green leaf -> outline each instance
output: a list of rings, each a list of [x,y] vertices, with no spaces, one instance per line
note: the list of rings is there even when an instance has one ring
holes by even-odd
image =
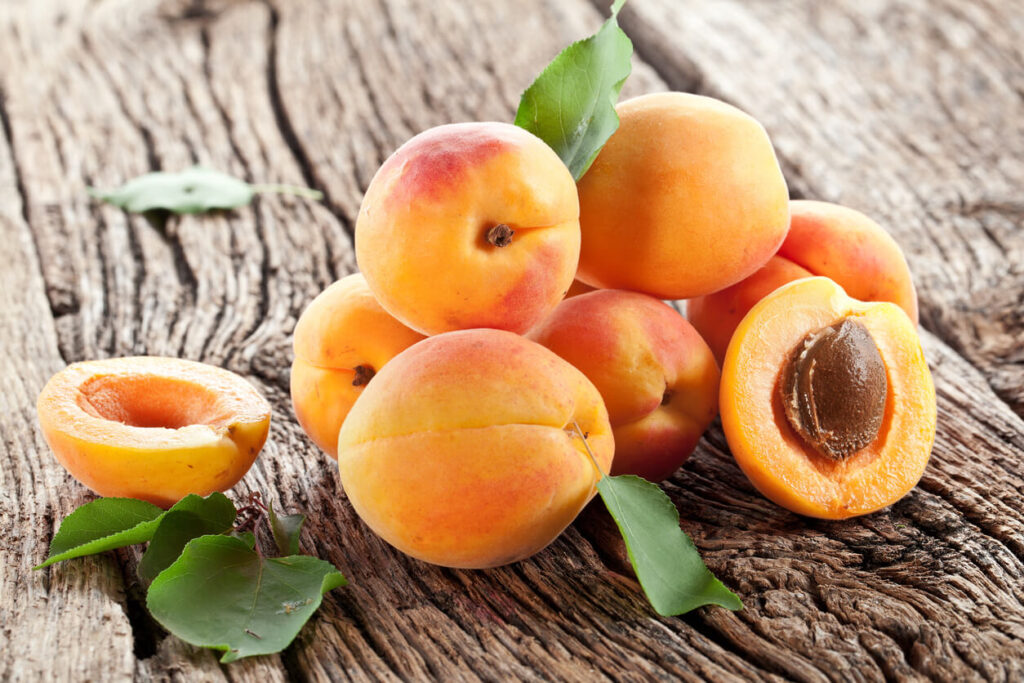
[[[679,615],[709,603],[733,610],[743,609],[741,600],[707,569],[691,539],[680,527],[678,510],[659,486],[638,477],[628,476],[602,477],[597,485],[600,495],[623,535],[631,562],[643,589],[654,609],[663,616]]]
[[[147,549],[141,559],[138,569],[139,576],[146,581],[151,581],[161,572],[178,558],[186,544],[194,538],[205,535],[223,533],[231,529],[237,514],[235,507],[227,497],[220,493],[214,493],[205,499],[195,496],[186,497],[160,519]]]
[[[228,175],[214,170],[197,166],[179,173],[157,172],[145,174],[129,181],[116,190],[104,191],[89,187],[89,193],[96,198],[135,213],[141,213],[164,210],[180,214],[196,214],[218,209],[232,209],[249,205],[257,192],[271,192],[295,194],[312,199],[322,199],[322,193],[311,189],[280,185],[252,185]]]
[[[577,180],[584,175],[603,145],[619,126],[619,120],[614,108],[623,84],[631,71],[632,42],[618,26],[617,15],[625,0],[619,0],[612,5],[612,14],[595,35],[570,45],[552,61],[522,95],[514,123],[538,136],[555,150]]]
[[[84,504],[65,517],[51,542],[47,560],[33,568],[40,569],[63,560],[102,552],[116,548],[143,542],[150,539],[164,511],[159,507],[148,502],[127,498],[112,498],[100,499]]]
[[[221,662],[229,662],[244,657],[278,652],[287,646],[321,603],[323,594],[347,582],[331,563],[308,556],[292,556],[281,558],[261,558],[243,539],[226,535],[201,536],[189,542],[178,560],[160,574],[150,586],[147,596],[147,607],[155,619],[174,635],[192,644],[226,651]]]
[[[49,554],[45,562],[33,568],[39,569],[60,561],[98,553],[117,548],[150,541],[153,537],[164,515],[180,511],[201,514],[209,508],[211,498],[216,501],[213,505],[234,507],[222,493],[214,493],[205,499],[192,493],[166,511],[148,502],[127,498],[102,498],[82,505],[63,520],[51,543]]]
[[[271,502],[268,513],[270,525],[275,542],[281,555],[299,555],[299,541],[301,528],[307,518],[304,514],[279,515],[275,512]]]

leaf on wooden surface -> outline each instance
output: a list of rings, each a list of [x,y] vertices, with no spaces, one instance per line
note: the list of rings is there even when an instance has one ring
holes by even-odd
[[[195,494],[187,496],[166,511],[151,503],[129,498],[102,498],[82,505],[63,520],[51,543],[47,560],[33,569],[40,569],[54,563],[148,541],[152,539],[163,517],[172,512],[188,512],[200,514],[211,505],[210,500],[216,498],[218,504],[234,507],[222,493],[214,493],[205,499]]]
[[[640,583],[651,604],[658,613],[664,616],[683,614],[703,605],[714,604],[733,610],[743,609],[741,600],[708,570],[689,536],[680,527],[679,511],[660,487],[638,476],[603,476],[596,485],[601,497],[622,533],[630,560]]]
[[[287,646],[321,603],[323,593],[346,584],[345,578],[328,562],[309,556],[292,556],[280,558],[262,558],[245,540],[229,535],[209,535],[194,539],[187,544],[179,559],[159,575],[150,586],[147,596],[147,608],[160,624],[174,635],[192,644],[225,651],[221,661],[226,663],[244,657],[278,652]]]
[[[555,150],[577,180],[585,174],[602,147],[619,125],[615,105],[623,85],[631,70],[632,43],[618,25],[617,16],[625,0],[616,0],[611,9],[611,15],[595,35],[571,44],[558,55],[523,93],[514,123],[539,137]]]
[[[64,518],[51,542],[47,559],[32,569],[39,569],[64,560],[97,553],[149,540],[164,512],[160,507],[148,502],[127,498],[112,498],[94,500],[81,506]]]
[[[224,210],[238,208],[250,204],[256,193],[271,192],[293,194],[313,199],[322,199],[322,193],[312,189],[280,185],[253,185],[218,171],[197,166],[181,172],[152,172],[133,179],[116,189],[105,191],[89,188],[89,193],[96,198],[135,213],[144,213],[162,210],[180,214],[197,214],[219,209]]]
[[[231,529],[237,514],[235,507],[227,497],[219,493],[215,493],[204,499],[195,496],[189,504],[177,509],[170,510],[161,517],[147,549],[141,558],[138,569],[139,576],[146,581],[152,581],[162,571],[178,558],[186,544],[195,537],[211,534],[221,534]],[[182,503],[191,499],[185,498]]]
[[[275,512],[272,503],[268,509],[268,516],[271,530],[277,547],[282,556],[299,554],[299,541],[301,529],[307,517],[302,514],[279,515]]]

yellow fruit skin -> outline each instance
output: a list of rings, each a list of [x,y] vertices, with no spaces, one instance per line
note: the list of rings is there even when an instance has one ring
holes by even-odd
[[[410,347],[385,366],[355,403],[339,435],[339,470],[346,495],[362,519],[379,535],[401,551],[425,561],[450,567],[477,568],[498,566],[526,558],[549,544],[576,516],[595,493],[598,473],[572,423],[578,424],[603,471],[611,467],[614,445],[606,410],[598,392],[582,373],[543,347],[511,333],[481,329],[441,334]]]
[[[758,122],[737,108],[712,98],[682,93],[656,93],[624,101],[616,107],[621,123],[578,184],[582,241],[578,278],[591,286],[639,291],[662,299],[688,298],[708,294],[740,281],[762,266],[781,245],[789,226],[788,191],[768,135]]]

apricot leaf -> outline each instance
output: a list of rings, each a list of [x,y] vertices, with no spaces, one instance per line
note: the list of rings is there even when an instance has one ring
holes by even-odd
[[[683,614],[703,605],[714,604],[733,610],[743,609],[741,600],[708,570],[689,536],[681,529],[678,510],[660,487],[638,476],[603,476],[596,485],[600,495],[623,535],[630,560],[640,583],[651,604],[658,613],[664,616]]]
[[[164,210],[179,214],[197,214],[219,209],[224,210],[247,206],[258,192],[271,192],[293,194],[313,199],[322,199],[322,193],[312,189],[282,185],[252,185],[229,175],[207,168],[197,166],[181,172],[153,172],[134,178],[115,190],[104,191],[93,188],[88,189],[91,196],[134,213],[141,213]]]
[[[514,123],[541,138],[557,153],[577,181],[585,174],[603,145],[619,126],[619,120],[614,108],[621,89],[631,70],[632,42],[618,26],[617,15],[625,0],[616,0],[611,9],[611,15],[594,36],[576,42],[564,49],[523,93]]]
[[[49,554],[47,560],[33,569],[39,569],[60,561],[107,551],[117,548],[150,541],[166,515],[181,512],[202,515],[213,506],[224,510],[228,505],[234,519],[234,506],[222,493],[213,493],[205,499],[195,494],[188,495],[166,511],[151,503],[129,498],[102,498],[82,505],[64,519],[51,542]]]
[[[282,555],[299,555],[299,541],[301,529],[307,517],[302,514],[279,515],[275,512],[272,504],[269,504],[268,515],[271,531],[278,549]]]
[[[147,541],[151,538],[165,510],[153,504],[133,498],[103,498],[84,504],[65,517],[51,542],[47,559],[32,569],[40,569],[60,561],[92,554]]]
[[[147,607],[154,618],[172,634],[192,644],[225,651],[221,661],[226,663],[244,657],[278,652],[287,646],[321,603],[323,594],[332,589],[346,584],[346,580],[332,564],[314,557],[298,555],[280,558],[263,558],[243,540],[230,535],[209,535],[194,539],[187,544],[179,558],[155,578],[147,593]]]
[[[205,499],[195,496],[187,497],[161,517],[146,551],[142,556],[138,569],[139,576],[146,581],[151,581],[162,571],[178,558],[186,544],[194,538],[205,535],[223,533],[231,529],[237,515],[235,507],[227,497],[219,493],[214,493]]]

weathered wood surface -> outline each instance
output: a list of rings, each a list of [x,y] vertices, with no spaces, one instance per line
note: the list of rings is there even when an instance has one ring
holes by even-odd
[[[707,608],[679,620],[653,617],[638,590],[606,514],[593,507],[549,549],[520,565],[482,572],[446,571],[405,558],[368,532],[348,506],[330,461],[318,453],[294,422],[287,394],[290,332],[304,305],[331,280],[354,269],[350,232],[362,193],[382,158],[414,132],[448,120],[510,119],[521,89],[561,46],[597,28],[602,12],[584,0],[516,3],[157,1],[38,2],[19,0],[0,7],[0,506],[0,679],[390,679],[449,678],[882,680],[915,678],[1017,680],[1024,676],[1024,235],[1019,191],[1024,181],[1024,18],[1011,2],[686,2],[634,0],[622,18],[638,49],[629,94],[672,87],[723,96],[759,116],[774,137],[794,193],[851,203],[889,226],[906,250],[921,293],[925,344],[939,394],[939,437],[921,486],[893,508],[860,520],[833,523],[800,519],[761,499],[733,464],[717,426],[667,488],[709,564],[746,602],[742,613]],[[302,536],[306,549],[337,564],[353,583],[327,596],[324,608],[285,653],[220,667],[214,655],[167,637],[145,614],[132,551],[117,552],[32,573],[61,517],[90,496],[58,467],[35,428],[34,399],[46,378],[68,361],[140,353],[175,355],[222,365],[249,377],[275,406],[272,440],[236,493],[259,490],[276,503],[316,514]],[[198,161],[258,182],[307,183],[326,192],[322,206],[275,196],[228,215],[173,220],[164,231],[86,198],[86,185],[110,186],[153,168],[177,169]]]

